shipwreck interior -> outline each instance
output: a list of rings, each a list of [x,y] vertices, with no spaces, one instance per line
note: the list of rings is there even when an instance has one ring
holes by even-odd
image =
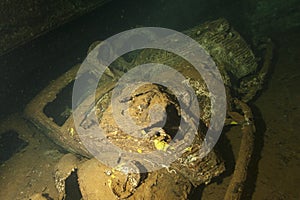
[[[153,0],[149,1],[133,0],[58,0],[44,1],[40,0],[8,1],[0,0],[0,188],[0,199],[10,200],[23,199],[39,200],[156,199],[205,200],[210,199],[299,200],[300,196],[299,186],[300,182],[300,136],[297,128],[300,117],[300,5],[298,0],[186,0]],[[129,30],[142,30],[146,27],[159,27],[183,34],[197,43],[204,49],[201,59],[205,70],[213,64],[219,75],[212,70],[207,78],[203,78],[193,66],[192,62],[181,55],[193,54],[188,42],[184,43],[183,48],[165,49],[154,48],[134,49],[133,37],[110,44],[106,39]],[[81,66],[98,65],[110,58],[111,51],[105,51],[106,46],[132,49],[110,63],[99,79],[97,70],[80,72]],[[88,130],[96,127],[105,131],[105,141],[131,154],[119,153],[115,162],[115,156],[99,137],[92,134],[82,135],[79,130]],[[135,39],[142,41],[146,34],[156,46],[167,46],[173,41],[171,37],[158,37],[148,29]],[[136,80],[158,80],[142,85],[129,83],[115,93],[119,81],[129,73],[135,73]],[[136,74],[135,67],[151,63],[162,64],[172,67],[172,72],[148,68]],[[202,157],[202,146],[212,141],[208,132],[217,132],[221,132],[213,148]],[[211,119],[214,114],[213,109],[224,110],[224,123],[215,126]],[[129,122],[143,128],[135,129],[126,120],[127,113],[133,119]],[[210,91],[210,84],[217,85],[222,82],[215,93]],[[89,90],[94,82],[96,86],[94,94]],[[77,91],[75,84],[87,84]],[[115,109],[120,109],[120,116],[116,120]],[[169,80],[170,88],[162,84]],[[119,128],[123,124],[129,132]],[[193,102],[200,104],[195,110]],[[191,139],[190,146],[184,146]],[[179,56],[174,52],[184,52]],[[137,155],[133,159],[127,155]],[[135,88],[129,93],[128,88]]]

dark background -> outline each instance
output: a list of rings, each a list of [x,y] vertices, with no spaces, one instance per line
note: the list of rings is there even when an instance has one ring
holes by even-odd
[[[4,52],[0,58],[0,86],[1,117],[13,112],[21,111],[28,102],[32,98],[51,81],[77,63],[82,61],[90,44],[96,40],[103,40],[112,35],[137,26],[156,26],[169,28],[181,31],[200,24],[205,21],[224,17],[243,35],[250,45],[253,38],[271,35],[275,32],[285,31],[298,25],[300,21],[299,6],[295,0],[284,1],[272,0],[241,1],[237,0],[212,0],[208,1],[200,0],[154,0],[150,1],[134,0],[113,0],[95,9],[97,2],[92,0],[88,6],[79,1],[71,1],[77,8],[68,9],[69,1],[62,1],[56,5],[54,0],[48,2],[55,6],[49,8],[49,4],[34,0],[26,0],[27,7],[13,1],[9,4],[2,4],[0,18],[1,25],[0,34],[4,35],[19,29],[3,29],[8,26],[3,23],[5,13],[9,13],[12,18],[23,20],[14,23],[20,26],[25,25],[30,28],[37,26],[38,21],[46,26],[50,23],[55,24],[64,24],[56,28],[49,25],[47,29],[35,32],[32,36],[33,40],[22,44],[22,37],[8,52]],[[65,13],[61,12],[58,18],[58,9],[65,9]],[[18,12],[27,8],[31,12]],[[86,13],[74,19],[78,13]],[[43,20],[51,17],[52,21]],[[39,13],[46,9],[47,13]],[[38,19],[32,20],[34,15]],[[43,35],[35,39],[36,35]],[[7,24],[12,23],[8,19]],[[94,9],[84,9],[90,7]],[[17,16],[23,14],[27,16]],[[98,1],[99,4],[104,1]]]

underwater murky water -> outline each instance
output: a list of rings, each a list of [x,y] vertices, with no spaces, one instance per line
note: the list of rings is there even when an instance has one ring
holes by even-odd
[[[1,167],[0,194],[0,199],[21,199],[36,193],[42,193],[55,199],[57,198],[57,192],[54,186],[53,171],[54,166],[57,162],[66,152],[54,144],[38,131],[33,131],[20,117],[27,103],[53,80],[84,59],[89,45],[96,40],[103,40],[112,35],[131,28],[142,26],[153,26],[164,27],[182,31],[209,20],[225,17],[250,44],[252,38],[263,34],[256,29],[258,35],[254,35],[255,31],[251,30],[251,23],[242,11],[248,8],[238,1],[185,1],[125,1],[117,0],[109,3],[94,11],[40,37],[1,57],[0,64],[4,74],[1,78],[1,134],[8,132],[12,129],[19,131],[19,138],[11,141],[11,146],[21,144],[12,150],[13,156],[8,158],[2,155]],[[266,81],[265,87],[256,99],[250,103],[254,116],[257,130],[255,134],[256,140],[254,157],[249,170],[249,177],[246,187],[246,199],[300,199],[300,193],[298,187],[300,180],[300,149],[299,145],[300,139],[297,129],[300,114],[299,110],[300,94],[299,88],[300,82],[300,49],[299,28],[287,29],[281,31],[279,26],[278,31],[265,33],[273,39],[275,46],[275,52],[271,71]],[[234,127],[222,137],[219,146],[223,158],[228,162],[226,173],[204,188],[200,188],[192,195],[191,199],[222,199],[233,171],[233,164],[237,154],[241,137],[239,130]],[[1,135],[1,142],[8,144],[7,136]],[[27,146],[22,143],[17,143],[22,140],[28,142]],[[68,190],[76,190],[75,186],[70,186]],[[16,115],[8,116],[16,112],[21,113]],[[262,4],[260,9],[266,9]],[[4,145],[0,143],[1,151]],[[249,8],[253,9],[253,4]],[[244,9],[239,9],[242,5]]]

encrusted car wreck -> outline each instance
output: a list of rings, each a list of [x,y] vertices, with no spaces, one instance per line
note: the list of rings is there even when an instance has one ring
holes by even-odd
[[[120,157],[115,167],[110,167],[93,158],[95,154],[87,150],[83,143],[84,138],[79,136],[76,130],[72,116],[70,92],[80,65],[76,66],[52,83],[30,102],[25,111],[25,116],[40,130],[47,135],[56,143],[71,153],[64,156],[54,170],[55,183],[62,200],[66,197],[65,182],[72,172],[77,172],[79,186],[83,199],[186,199],[195,187],[204,184],[209,184],[213,178],[218,176],[225,171],[224,161],[214,149],[206,157],[201,157],[200,152],[204,139],[206,130],[210,127],[211,109],[211,94],[202,78],[187,61],[172,53],[154,49],[146,49],[132,52],[116,60],[105,72],[99,83],[95,97],[96,101],[95,108],[81,115],[87,115],[93,111],[97,117],[99,125],[105,132],[105,137],[114,145],[126,151],[142,155],[156,150],[163,156],[174,155],[176,148],[184,144],[185,140],[178,139],[171,145],[183,114],[177,99],[169,89],[158,84],[151,83],[141,86],[128,96],[127,94],[119,93],[119,97],[129,106],[127,110],[135,123],[146,128],[133,134],[128,134],[118,127],[118,123],[114,119],[111,100],[112,92],[119,78],[135,66],[147,63],[161,63],[174,68],[186,78],[187,82],[194,90],[201,110],[200,123],[189,119],[183,119],[189,126],[194,127],[198,130],[191,144],[183,149],[176,159],[169,165],[164,165],[159,156],[155,161],[149,160],[148,165],[140,164],[148,158],[142,157],[135,159]],[[225,19],[218,19],[193,28],[183,32],[200,44],[209,54],[213,59],[221,74],[226,90],[226,96],[227,108],[225,125],[240,125],[243,136],[239,155],[232,180],[227,191],[225,199],[241,199],[248,166],[253,151],[253,134],[255,130],[251,111],[246,103],[252,99],[261,87],[272,57],[272,46],[269,41],[266,46],[264,62],[259,66],[252,51],[240,35],[229,24]],[[153,114],[159,114],[162,109],[167,114],[167,118],[158,118],[155,122],[150,120]],[[92,136],[87,136],[96,148],[101,154],[101,144],[93,140]],[[97,126],[90,121],[82,120],[81,127]],[[152,165],[161,169],[148,172],[147,168]],[[89,98],[83,91],[83,97],[79,104]],[[96,42],[90,47],[90,51],[100,42]],[[175,74],[162,74],[164,78]],[[190,100],[184,100],[187,106]]]

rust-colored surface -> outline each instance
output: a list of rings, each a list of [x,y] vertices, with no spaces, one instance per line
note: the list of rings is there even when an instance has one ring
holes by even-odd
[[[73,118],[69,117],[62,126],[60,126],[54,122],[52,118],[47,116],[44,112],[44,109],[47,104],[51,102],[57,97],[58,93],[72,81],[74,80],[78,69],[79,69],[79,65],[77,65],[56,80],[54,81],[32,100],[28,105],[25,110],[25,114],[26,118],[30,120],[35,126],[49,137],[56,143],[61,146],[67,149],[68,151],[76,153],[80,152],[81,155],[89,156],[89,154],[85,148],[80,144],[80,139],[78,135],[73,133],[74,129],[73,128]]]
[[[61,153],[59,148],[46,137],[34,129],[22,118],[20,114],[14,114],[0,122],[0,136],[7,131],[12,130],[18,133],[20,138],[28,142],[28,145],[23,149],[15,154],[8,160],[4,163],[0,165],[0,175],[1,179],[0,184],[1,189],[0,194],[1,199],[11,200],[13,199],[17,200],[30,199],[29,196],[33,200],[41,200],[46,199],[41,195],[50,196],[56,199],[58,194],[53,182],[53,168],[63,154]],[[41,194],[34,194],[39,193]]]

